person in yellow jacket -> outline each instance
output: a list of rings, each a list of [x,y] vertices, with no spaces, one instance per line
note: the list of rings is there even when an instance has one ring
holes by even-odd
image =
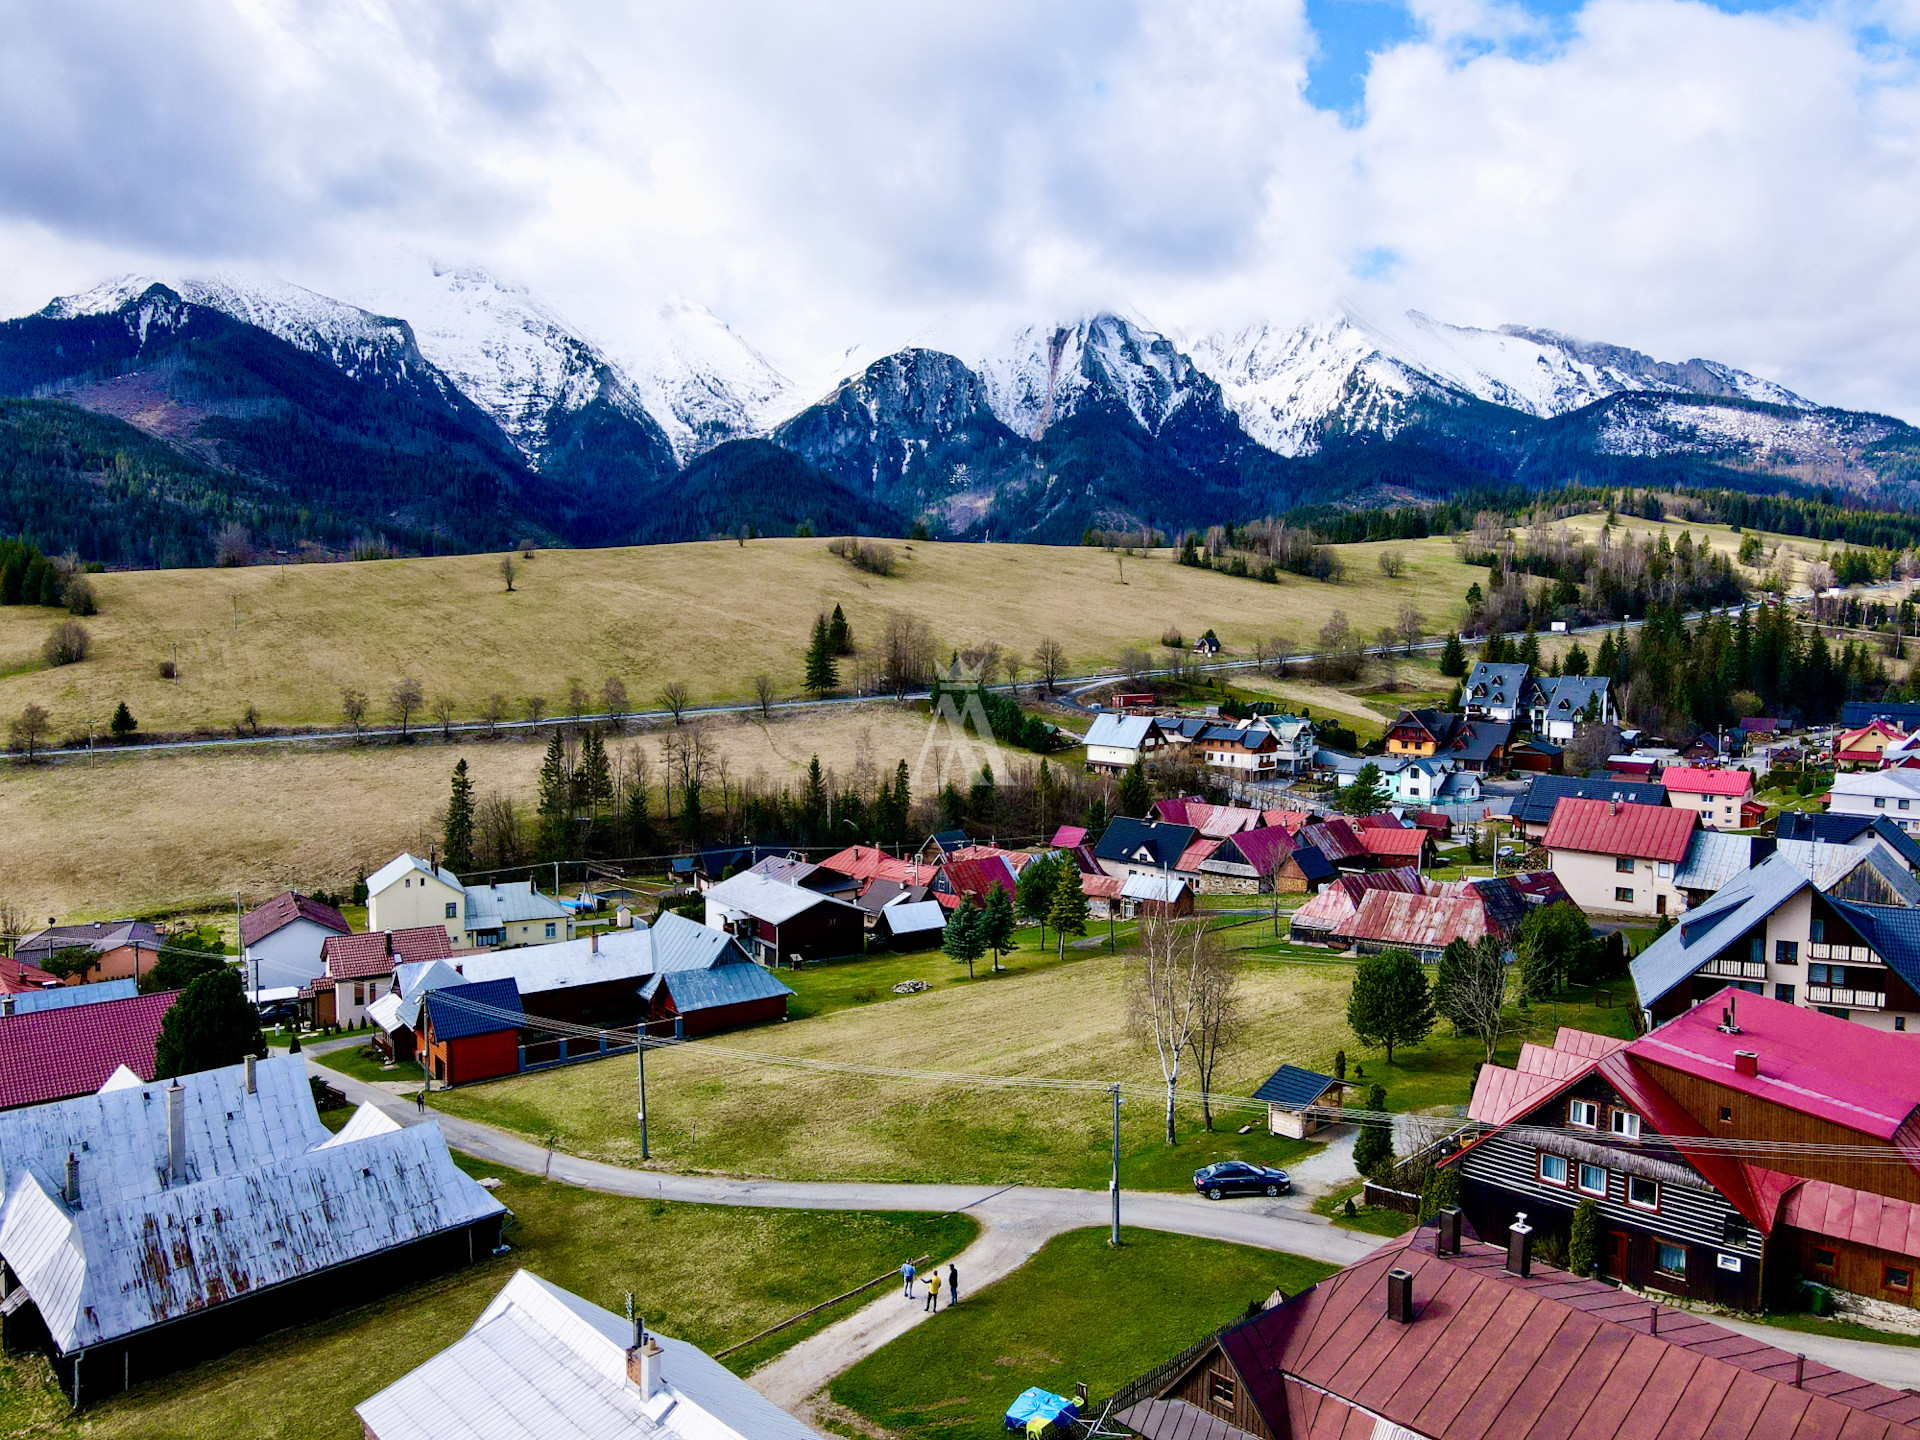
[[[924,1311],[938,1311],[938,1297],[941,1284],[941,1277],[938,1269],[934,1268],[928,1272],[925,1278],[925,1285],[927,1293]]]

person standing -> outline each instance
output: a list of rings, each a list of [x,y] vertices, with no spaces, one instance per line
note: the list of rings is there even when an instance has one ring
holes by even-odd
[[[906,1262],[899,1268],[904,1282],[904,1296],[909,1299],[913,1298],[913,1285],[917,1273],[916,1268],[911,1262]]]
[[[941,1279],[937,1266],[926,1275],[925,1280],[927,1293],[924,1310],[930,1312],[938,1310],[938,1297]]]
[[[948,1291],[948,1303],[949,1309],[958,1302],[958,1281],[957,1266],[951,1263],[948,1267],[947,1283]]]

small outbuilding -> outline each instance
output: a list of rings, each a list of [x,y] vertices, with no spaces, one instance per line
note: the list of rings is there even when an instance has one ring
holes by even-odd
[[[940,944],[944,933],[945,910],[938,901],[930,899],[916,902],[902,901],[880,907],[875,924],[875,935],[896,950],[904,951],[921,949]]]
[[[1254,1091],[1254,1098],[1267,1102],[1269,1133],[1296,1139],[1304,1139],[1331,1125],[1340,1123],[1338,1114],[1328,1115],[1327,1110],[1339,1111],[1346,1081],[1285,1063]]]
[[[517,984],[511,978],[468,983],[427,991],[417,1044],[434,1080],[449,1086],[517,1074],[520,1067],[519,1032],[525,1020]]]
[[[706,1034],[784,1018],[793,992],[768,970],[751,963],[733,963],[708,969],[668,971],[654,976],[640,990],[649,1029],[670,1024],[674,1035],[681,1037]]]

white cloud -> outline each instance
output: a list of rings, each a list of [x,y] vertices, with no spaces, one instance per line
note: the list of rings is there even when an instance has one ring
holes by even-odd
[[[321,6],[298,0],[178,0],[162,13],[127,0],[3,1],[0,104],[0,307],[16,314],[114,270],[245,263],[338,293],[420,254],[496,267],[613,336],[669,293],[698,299],[796,369],[844,350],[1111,304],[1171,328],[1297,316],[1349,292],[1471,323],[1518,321],[1756,369],[1821,398],[1920,415],[1920,357],[1905,340],[1920,324],[1920,91],[1909,52],[1915,0],[1872,0],[1735,16],[1686,0],[1592,0],[1559,31],[1504,0],[1415,0],[1420,37],[1376,57],[1363,122],[1349,129],[1301,98],[1312,37],[1299,0],[987,0],[935,8],[865,0],[607,6],[582,0]]]

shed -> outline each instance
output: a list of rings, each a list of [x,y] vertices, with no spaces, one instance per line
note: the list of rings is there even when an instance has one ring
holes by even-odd
[[[853,903],[746,871],[713,885],[706,893],[706,926],[735,936],[753,958],[767,964],[794,963],[860,953],[864,946],[865,913]]]
[[[426,996],[419,1044],[429,1058],[432,1077],[450,1086],[514,1074],[519,1071],[519,1032],[525,1021],[517,985],[511,978],[462,984],[429,991]]]
[[[678,1036],[707,1034],[744,1025],[785,1018],[792,991],[765,968],[748,962],[738,962],[706,970],[667,971],[651,979],[639,990],[651,1024],[671,1021]]]
[[[897,950],[913,950],[939,944],[944,933],[945,911],[936,900],[909,901],[904,900],[880,907],[876,922],[876,934]]]
[[[1269,1133],[1296,1139],[1304,1139],[1339,1121],[1340,1117],[1308,1112],[1339,1108],[1345,1081],[1290,1064],[1283,1064],[1254,1091],[1254,1098],[1267,1102]]]

